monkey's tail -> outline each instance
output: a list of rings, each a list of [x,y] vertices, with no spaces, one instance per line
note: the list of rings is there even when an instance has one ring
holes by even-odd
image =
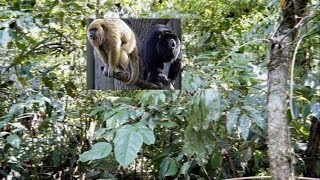
[[[136,84],[134,83],[138,80],[139,76],[139,64],[138,51],[136,47],[130,55],[130,63],[129,61],[131,71],[130,76],[130,77],[129,81],[125,82],[122,82],[126,85],[131,85]]]

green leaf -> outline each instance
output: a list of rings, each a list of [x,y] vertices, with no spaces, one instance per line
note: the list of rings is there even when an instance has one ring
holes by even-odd
[[[188,174],[188,171],[191,165],[191,162],[185,162],[181,167],[180,169],[180,173],[186,175]]]
[[[126,123],[129,119],[129,112],[126,110],[122,110],[124,111],[121,111],[117,113],[112,117],[115,118],[116,118],[121,126],[123,124]]]
[[[312,104],[311,107],[311,115],[318,119],[319,123],[320,121],[320,103],[314,103],[316,104]]]
[[[228,133],[232,133],[231,132],[233,128],[236,125],[237,121],[238,117],[239,119],[240,109],[236,107],[235,107],[233,108],[229,111],[228,110],[227,117],[227,129]]]
[[[9,135],[6,139],[7,143],[14,147],[14,148],[19,149],[20,143],[20,139],[16,134],[13,134]]]
[[[293,97],[292,102],[292,107],[290,107],[293,113],[293,117],[290,118],[294,119],[297,119],[299,115],[299,109],[297,105],[296,101]]]
[[[143,139],[143,142],[147,144],[148,145],[154,144],[155,143],[155,139],[154,132],[149,128],[145,126],[141,126],[137,127],[137,132],[142,135]]]
[[[26,106],[24,103],[17,103],[19,104],[15,104],[11,106],[8,114],[13,115],[18,115],[22,113],[23,113],[24,109]]]
[[[307,118],[311,111],[311,108],[309,104],[305,106],[302,111],[302,119],[305,119],[303,120],[307,119]]]
[[[240,118],[239,122],[240,121],[239,127],[238,127],[243,139],[246,140],[247,140],[248,136],[249,136],[249,132],[251,124],[250,118],[247,115],[243,114]]]
[[[250,116],[252,119],[260,128],[265,129],[266,129],[267,126],[266,121],[259,113],[262,113],[260,112],[257,113],[252,111],[250,114]]]
[[[203,97],[201,98],[204,98],[205,105],[207,109],[206,120],[210,122],[213,120],[215,121],[219,119],[221,111],[220,93],[216,85],[215,84],[213,88],[206,89],[203,94]]]
[[[105,128],[101,128],[97,130],[94,132],[94,133],[92,138],[95,139],[99,138],[107,132],[107,129]]]
[[[95,9],[95,5],[90,3],[86,3],[86,6],[91,9]]]
[[[3,131],[5,132],[0,132],[0,137],[6,136],[7,135],[11,133],[7,132]]]
[[[0,129],[1,129],[8,124],[13,117],[12,115],[7,115],[3,117],[0,118],[5,120],[0,121]]]
[[[79,161],[84,162],[88,162],[86,161],[101,159],[107,157],[110,153],[112,149],[112,147],[110,143],[103,142],[99,142],[99,143],[94,144],[91,149],[92,150],[86,151],[80,155],[79,160]]]
[[[168,176],[173,176],[177,174],[178,172],[178,168],[176,163],[173,159],[169,158],[165,158],[163,162],[161,164],[159,176],[160,176],[159,179],[162,179]]]
[[[122,127],[117,131],[116,136],[114,140],[114,144],[115,148],[114,151],[117,162],[118,161],[121,166],[125,167],[127,166],[134,161],[137,156],[137,154],[140,150],[142,146],[143,142],[143,138],[142,135],[136,132],[134,127],[130,125],[126,125]]]
[[[116,125],[121,125],[126,123],[127,121],[128,123],[129,117],[129,112],[127,110],[123,110],[119,112],[118,112],[108,119],[106,121],[107,126],[108,130],[112,129],[116,127],[118,126]]]
[[[18,41],[16,41],[16,46],[19,48],[17,49],[24,50],[27,48],[26,44],[22,43]]]
[[[99,107],[95,107],[90,113],[89,116],[92,117],[96,116],[99,112],[107,110],[106,109],[106,107],[101,106],[97,106]]]
[[[77,89],[76,85],[72,82],[68,82],[64,84],[65,86],[65,87],[67,94],[68,95],[73,98],[74,98],[78,95],[77,90]]]
[[[48,87],[51,91],[53,88],[53,84],[52,80],[48,77],[47,76],[43,76],[42,79],[42,81],[46,87]]]
[[[221,167],[221,165],[223,158],[219,152],[214,152],[211,157],[210,162],[211,167],[212,169],[216,169]]]

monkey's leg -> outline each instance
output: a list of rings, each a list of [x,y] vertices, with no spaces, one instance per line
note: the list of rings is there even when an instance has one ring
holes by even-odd
[[[122,49],[121,50],[120,57],[119,68],[123,70],[127,69],[129,62],[129,58],[127,52]]]

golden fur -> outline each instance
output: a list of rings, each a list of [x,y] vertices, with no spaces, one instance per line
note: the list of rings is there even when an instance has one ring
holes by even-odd
[[[127,85],[129,84],[133,84],[137,81],[139,74],[139,66],[138,51],[136,45],[136,41],[134,32],[131,29],[125,22],[120,19],[95,19],[89,26],[87,32],[87,36],[91,44],[99,55],[102,61],[105,65],[104,74],[107,74],[108,78],[112,76],[114,72],[119,72],[117,71],[127,69],[130,60],[130,65],[131,71],[130,78],[128,82],[123,83]],[[106,68],[108,65],[108,69]]]

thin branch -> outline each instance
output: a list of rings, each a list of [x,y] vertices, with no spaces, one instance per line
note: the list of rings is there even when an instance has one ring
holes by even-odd
[[[297,53],[301,43],[304,37],[303,35],[298,41],[294,51],[293,57],[291,65],[290,83],[290,92],[289,99],[290,107],[291,117],[294,118],[293,105],[293,92],[294,76],[294,69]]]
[[[243,44],[239,46],[238,45],[236,49],[232,51],[228,54],[222,58],[221,62],[222,62],[227,58],[237,51],[238,51],[239,48],[244,47],[244,46],[253,42],[259,41],[263,41],[270,42],[270,40],[268,39],[257,39],[250,41]]]

